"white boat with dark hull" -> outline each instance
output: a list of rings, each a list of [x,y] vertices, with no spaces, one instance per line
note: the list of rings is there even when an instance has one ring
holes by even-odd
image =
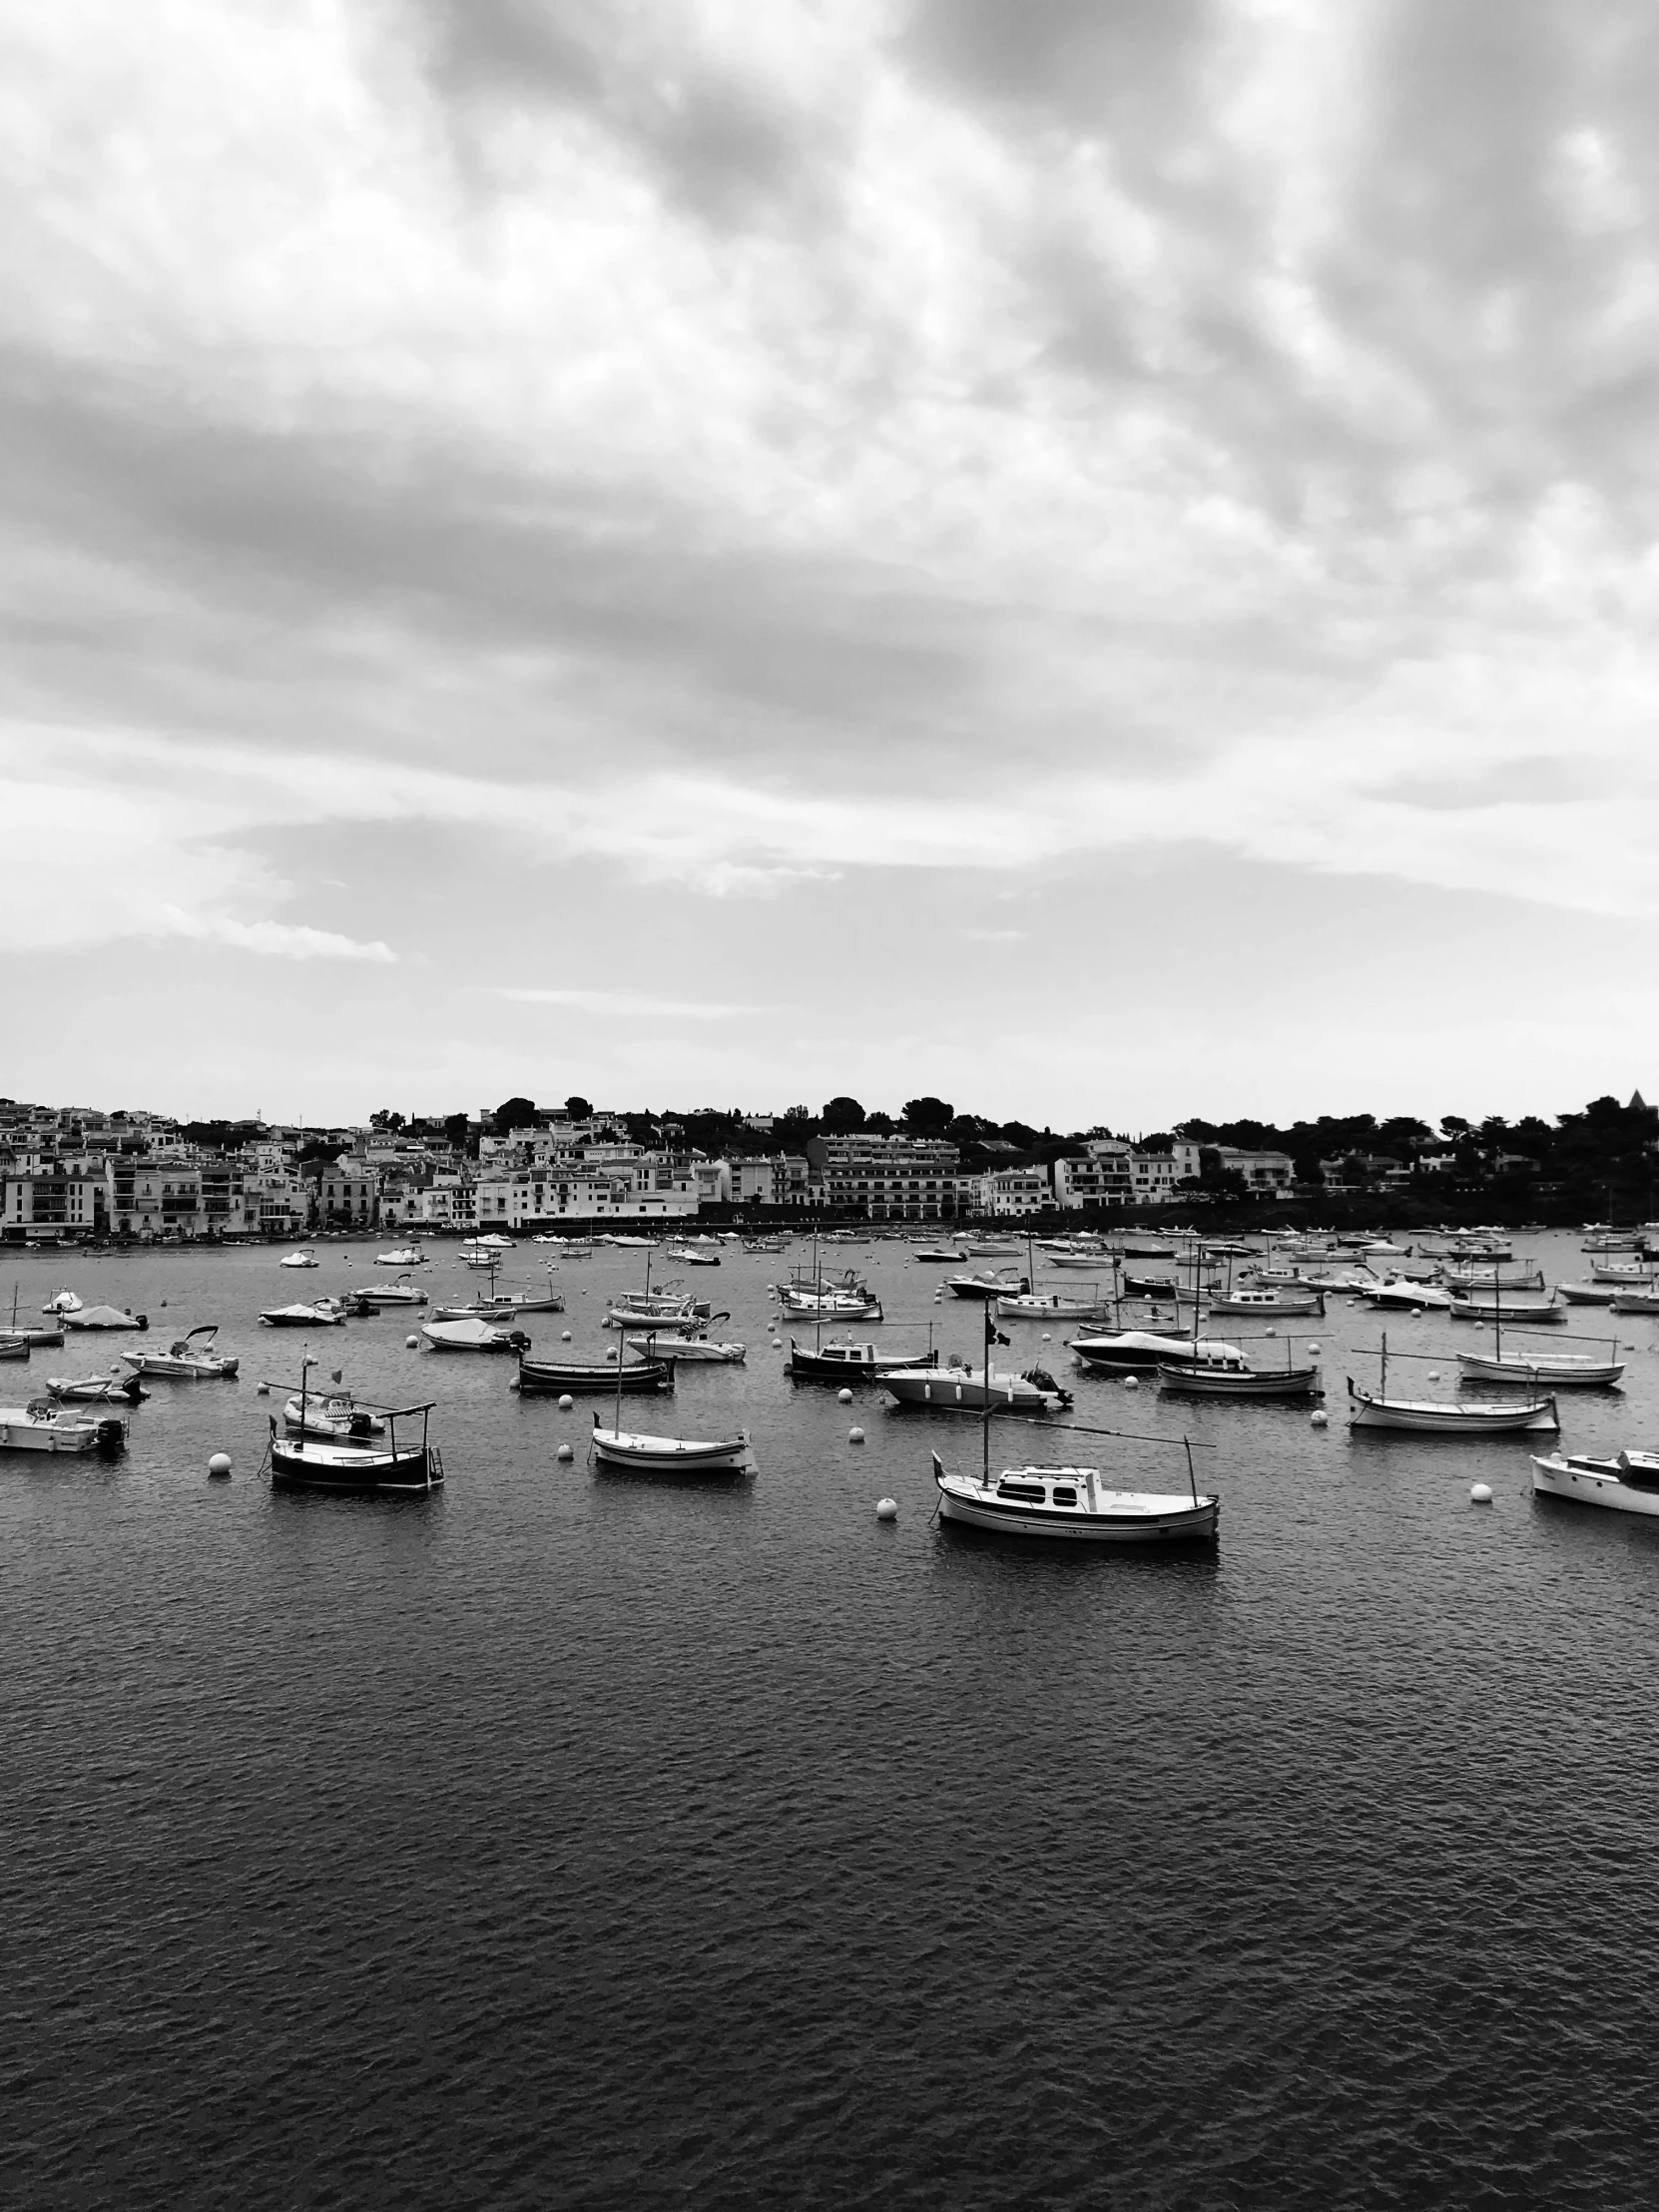
[[[1184,1360],[1159,1364],[1158,1371],[1160,1391],[1202,1396],[1257,1399],[1301,1399],[1324,1394],[1320,1368],[1314,1364],[1289,1364],[1276,1368],[1233,1368],[1211,1362]]]
[[[1541,1297],[1526,1293],[1509,1294],[1505,1292],[1463,1293],[1453,1291],[1450,1310],[1453,1319],[1529,1327],[1563,1325],[1567,1318],[1565,1309],[1557,1305],[1552,1293]]]
[[[1561,1282],[1555,1286],[1557,1295],[1565,1302],[1572,1305],[1611,1306],[1615,1293],[1613,1288],[1609,1285]]]
[[[934,1369],[887,1369],[880,1377],[881,1383],[898,1405],[976,1413],[1008,1411],[1027,1413],[1050,1412],[1070,1406],[1072,1398],[1045,1370],[1035,1367],[1019,1375],[958,1365]]]
[[[1098,1467],[1035,1465],[1004,1469],[993,1477],[948,1473],[935,1452],[932,1461],[941,1520],[1010,1537],[1055,1539],[1063,1542],[1156,1543],[1215,1536],[1220,1500],[1215,1494],[1142,1492],[1107,1487]]]
[[[302,1329],[343,1326],[346,1319],[346,1312],[338,1302],[326,1296],[308,1303],[302,1302],[261,1313],[261,1321],[266,1326],[274,1328],[295,1328]]]
[[[958,1265],[967,1259],[966,1250],[934,1248],[920,1248],[912,1250],[910,1257],[918,1263]]]
[[[779,1292],[781,1315],[809,1321],[883,1321],[881,1301],[870,1292],[831,1287],[821,1291],[803,1290],[788,1287]]]
[[[638,1335],[625,1335],[623,1341],[625,1349],[649,1359],[655,1358],[675,1362],[736,1365],[746,1362],[746,1347],[743,1343],[712,1340],[703,1335],[674,1332],[661,1333],[653,1331]]]
[[[112,1457],[126,1448],[129,1426],[124,1418],[107,1415],[85,1415],[55,1403],[50,1397],[36,1397],[22,1407],[0,1408],[0,1449],[58,1454],[85,1454],[95,1452]]]
[[[1006,1271],[978,1270],[966,1275],[946,1277],[946,1287],[958,1298],[982,1301],[1021,1295],[1027,1287],[1022,1279],[1011,1278]]]
[[[1496,1353],[1492,1355],[1457,1353],[1456,1358],[1461,1378],[1469,1382],[1508,1383],[1531,1389],[1571,1387],[1612,1387],[1620,1382],[1627,1364],[1614,1358],[1555,1354],[1537,1357]]]
[[[214,1349],[219,1324],[198,1326],[164,1351],[150,1349],[124,1354],[123,1359],[137,1375],[167,1379],[202,1380],[235,1380],[241,1359],[217,1354]]]
[[[632,1471],[663,1474],[698,1475],[738,1472],[748,1468],[748,1431],[727,1439],[701,1440],[624,1431],[618,1425],[603,1426],[596,1411],[592,1436],[593,1455],[605,1466]]]
[[[1612,1312],[1623,1315],[1650,1315],[1659,1313],[1659,1290],[1644,1290],[1633,1289],[1614,1292],[1609,1303]]]
[[[420,1245],[402,1247],[377,1255],[374,1263],[376,1267],[404,1270],[430,1265],[430,1260]]]
[[[283,1257],[277,1264],[281,1268],[295,1270],[316,1269],[320,1264],[313,1252],[298,1250]]]
[[[444,1484],[442,1452],[428,1440],[428,1422],[432,1404],[384,1409],[390,1433],[385,1448],[306,1434],[284,1436],[272,1415],[268,1453],[274,1486],[342,1492],[426,1493]],[[419,1443],[413,1442],[413,1423],[419,1421]],[[402,1437],[398,1432],[398,1421],[404,1424]]]
[[[1448,1292],[1434,1285],[1394,1275],[1376,1283],[1361,1286],[1356,1293],[1378,1310],[1419,1314],[1426,1311],[1452,1312],[1454,1301]]]
[[[1659,1454],[1637,1450],[1622,1450],[1612,1458],[1557,1454],[1532,1457],[1534,1493],[1646,1516],[1659,1516]]]

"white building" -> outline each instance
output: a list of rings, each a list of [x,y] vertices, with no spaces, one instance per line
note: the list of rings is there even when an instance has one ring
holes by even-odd
[[[974,1203],[981,1214],[1001,1218],[1035,1215],[1045,1211],[1050,1203],[1049,1180],[1041,1167],[1013,1167],[993,1170],[974,1180]]]

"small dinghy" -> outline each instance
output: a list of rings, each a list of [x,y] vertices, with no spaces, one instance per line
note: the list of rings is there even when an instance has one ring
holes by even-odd
[[[1108,1488],[1096,1466],[1027,1465],[980,1476],[948,1473],[935,1452],[932,1462],[941,1520],[1020,1538],[1050,1538],[1070,1542],[1153,1543],[1215,1536],[1219,1515],[1219,1496],[1199,1493],[1193,1481],[1187,1494]]]
[[[1659,1454],[1637,1450],[1622,1450],[1612,1458],[1556,1454],[1532,1457],[1534,1492],[1629,1513],[1659,1516]]]
[[[72,1290],[65,1288],[58,1291],[40,1310],[44,1316],[59,1316],[83,1312],[83,1301]]]
[[[139,1375],[119,1368],[107,1375],[84,1378],[47,1378],[46,1392],[55,1400],[63,1402],[124,1402],[135,1406],[151,1395],[142,1388]]]
[[[418,1245],[398,1248],[376,1256],[374,1266],[399,1270],[429,1265],[429,1261],[422,1248]]]
[[[32,1399],[25,1407],[0,1408],[0,1449],[79,1454],[98,1452],[110,1457],[126,1449],[128,1430],[126,1421],[118,1417],[87,1416],[55,1404],[49,1396]]]
[[[236,1379],[240,1365],[239,1358],[219,1355],[213,1350],[219,1324],[200,1326],[172,1344],[166,1351],[152,1350],[130,1353],[123,1356],[136,1375],[175,1379]]]
[[[453,1353],[514,1353],[528,1348],[530,1340],[522,1331],[506,1329],[478,1319],[446,1322],[430,1321],[422,1325],[420,1335],[427,1347],[434,1352]]]
[[[706,1474],[739,1471],[747,1466],[748,1437],[746,1431],[733,1438],[704,1440],[646,1434],[602,1426],[596,1411],[592,1437],[593,1452],[603,1465],[641,1472],[685,1474]]]
[[[314,1254],[308,1251],[300,1250],[286,1255],[277,1263],[279,1267],[286,1269],[316,1269],[320,1264]]]
[[[323,1297],[309,1303],[298,1303],[261,1313],[262,1324],[275,1328],[303,1328],[344,1326],[346,1312],[334,1299]]]

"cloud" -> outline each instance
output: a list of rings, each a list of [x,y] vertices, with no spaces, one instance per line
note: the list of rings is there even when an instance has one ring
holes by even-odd
[[[696,1020],[721,1020],[768,1011],[764,1006],[712,1003],[653,996],[624,990],[535,987],[491,986],[491,994],[514,1002],[565,1007],[581,1012],[622,1016],[675,1017]]]
[[[391,964],[396,955],[380,940],[362,942],[338,933],[305,926],[267,921],[245,922],[227,916],[193,913],[164,902],[160,910],[167,927],[175,933],[266,955],[290,959],[336,959]]]

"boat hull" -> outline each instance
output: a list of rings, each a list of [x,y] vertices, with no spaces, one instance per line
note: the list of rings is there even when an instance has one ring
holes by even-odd
[[[127,1437],[126,1421],[116,1418],[30,1420],[21,1413],[0,1411],[0,1450],[25,1451],[48,1454],[82,1455],[97,1452],[111,1457],[125,1448]]]
[[[792,1343],[790,1356],[786,1364],[787,1373],[798,1379],[850,1383],[857,1381],[882,1382],[889,1372],[938,1371],[938,1354],[866,1359],[848,1359],[802,1348]]]
[[[629,1471],[678,1474],[707,1474],[740,1471],[746,1467],[748,1446],[747,1436],[709,1441],[651,1436],[595,1426],[592,1439],[595,1456],[604,1465]]]
[[[441,1457],[435,1446],[427,1446],[415,1452],[394,1453],[369,1449],[355,1449],[345,1444],[274,1438],[271,1450],[273,1483],[280,1487],[359,1492],[422,1493],[442,1485],[444,1478]]]
[[[541,1362],[521,1359],[516,1386],[522,1394],[575,1394],[583,1392],[614,1393],[618,1387],[618,1370],[616,1365]],[[624,1394],[674,1389],[674,1365],[665,1361],[642,1361],[621,1366],[621,1387]]]
[[[1560,1422],[1553,1397],[1515,1402],[1511,1405],[1381,1399],[1357,1390],[1350,1382],[1350,1428],[1461,1436],[1558,1431]]]
[[[1141,1545],[1215,1537],[1219,1516],[1219,1498],[1203,1496],[1196,1505],[1176,1505],[1162,1511],[1115,1514],[1111,1512],[1067,1513],[1057,1509],[1015,1505],[1000,1500],[971,1496],[953,1486],[940,1485],[940,1518],[956,1524],[1006,1536],[1063,1542]]]
[[[990,1383],[949,1369],[884,1373],[879,1380],[897,1403],[950,1411],[973,1412],[998,1409],[1025,1412],[1051,1411],[1056,1399],[1022,1378],[994,1379]]]
[[[1577,1364],[1546,1360],[1535,1363],[1509,1361],[1477,1355],[1457,1354],[1457,1362],[1461,1375],[1469,1380],[1505,1383],[1521,1387],[1609,1387],[1618,1383],[1624,1375],[1626,1363],[1617,1361],[1604,1363],[1586,1361]]]
[[[1172,1363],[1158,1366],[1160,1390],[1192,1395],[1262,1398],[1303,1398],[1324,1392],[1318,1366],[1265,1371],[1239,1371],[1213,1366]]]
[[[1659,1491],[1633,1487],[1613,1472],[1589,1469],[1558,1458],[1543,1459],[1532,1457],[1534,1492],[1585,1504],[1640,1515],[1659,1517]]]

